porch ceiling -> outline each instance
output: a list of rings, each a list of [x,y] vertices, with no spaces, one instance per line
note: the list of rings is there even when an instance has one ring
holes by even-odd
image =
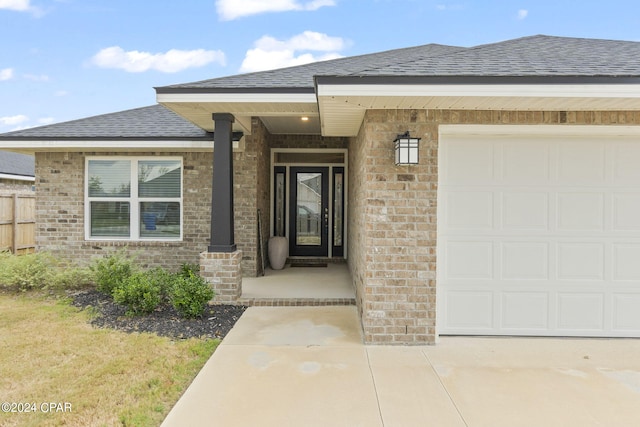
[[[236,118],[232,131],[241,131],[247,134],[251,134],[251,117],[259,117],[271,134],[320,134],[320,121],[317,101],[314,94],[272,94],[265,95],[227,94],[221,95],[204,94],[200,96],[193,94],[182,95],[166,94],[158,94],[158,102],[173,111],[200,127],[208,131],[214,131],[213,113],[230,113]],[[304,116],[309,120],[301,120]]]

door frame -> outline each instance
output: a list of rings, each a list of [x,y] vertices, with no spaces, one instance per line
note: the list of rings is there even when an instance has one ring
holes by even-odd
[[[334,257],[333,240],[333,219],[334,205],[333,201],[334,173],[334,168],[342,168],[344,174],[343,185],[343,216],[342,245],[343,251],[342,255],[336,254],[334,255],[341,258],[347,259],[348,235],[348,149],[309,149],[287,148],[279,148],[271,150],[270,181],[269,193],[270,207],[270,236],[274,236],[275,198],[274,190],[275,172],[276,167],[284,168],[286,185],[285,196],[286,203],[285,212],[285,235],[289,240],[290,234],[289,230],[290,218],[289,205],[291,196],[290,191],[289,179],[290,175],[290,168],[299,166],[304,167],[329,167],[329,187],[330,191],[328,204],[330,213],[328,227],[328,258]],[[278,153],[317,154],[342,153],[344,161],[333,163],[278,162]]]

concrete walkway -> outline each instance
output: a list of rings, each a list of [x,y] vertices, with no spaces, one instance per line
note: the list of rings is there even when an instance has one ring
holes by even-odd
[[[356,307],[331,306],[327,307],[253,307],[248,309],[164,421],[163,426],[401,426],[489,426],[493,427],[544,426],[640,426],[640,340],[485,338],[444,338],[435,346],[414,347],[394,346],[363,346]]]

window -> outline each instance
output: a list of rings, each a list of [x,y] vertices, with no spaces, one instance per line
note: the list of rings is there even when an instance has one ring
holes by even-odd
[[[88,239],[139,240],[180,240],[182,236],[182,159],[169,157],[163,158],[96,157],[86,159],[86,234]]]

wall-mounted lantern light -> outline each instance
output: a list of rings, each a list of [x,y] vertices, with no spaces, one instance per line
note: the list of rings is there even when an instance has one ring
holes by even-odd
[[[394,141],[395,147],[395,165],[402,165],[419,164],[419,142],[421,138],[412,138],[409,133],[409,130],[403,134],[398,135]]]

